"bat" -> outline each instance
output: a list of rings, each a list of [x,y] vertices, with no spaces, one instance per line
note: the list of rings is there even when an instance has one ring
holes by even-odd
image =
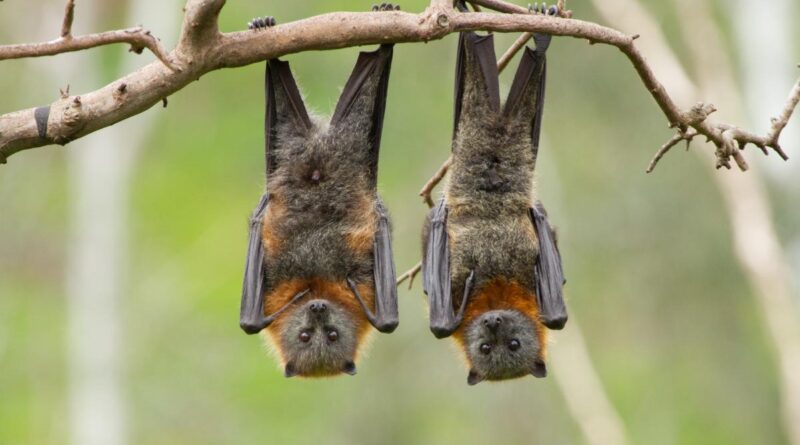
[[[378,159],[393,49],[388,43],[374,51],[360,53],[352,73],[345,85],[330,121],[309,115],[288,63],[277,59],[268,60],[265,79],[266,97],[265,142],[267,187],[251,217],[240,312],[240,326],[248,335],[265,331],[283,364],[285,376],[314,377],[356,373],[356,359],[361,345],[372,328],[384,333],[394,332],[399,320],[388,212],[377,192]],[[258,29],[275,23],[270,17],[251,21],[251,28]]]
[[[437,338],[452,337],[464,352],[470,365],[468,384],[473,385],[485,380],[502,380],[530,375],[545,377],[546,328],[561,329],[568,320],[563,297],[564,275],[555,236],[542,203],[533,200],[533,173],[536,162],[543,111],[546,75],[546,54],[551,36],[534,34],[536,49],[525,48],[505,104],[501,106],[498,75],[492,35],[481,36],[473,32],[461,32],[459,42],[456,70],[452,165],[443,197],[428,215],[423,230],[423,286],[429,301],[430,329]]]

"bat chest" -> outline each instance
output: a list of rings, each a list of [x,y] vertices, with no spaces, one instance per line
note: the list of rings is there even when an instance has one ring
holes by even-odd
[[[360,218],[356,216],[332,219],[329,215],[314,213],[281,213],[281,209],[276,207],[276,212],[272,214],[268,212],[265,222],[263,236],[266,254],[266,268],[268,272],[268,282],[271,286],[290,279],[310,279],[319,278],[343,282],[348,277],[358,281],[362,281],[369,278],[372,272],[372,249],[374,237],[374,223],[371,212]]]
[[[457,215],[448,219],[448,232],[451,254],[451,275],[454,283],[463,283],[471,270],[475,270],[477,286],[487,280],[503,278],[525,284],[532,284],[534,267],[537,254],[537,246],[536,237],[529,219],[523,212],[515,214],[497,216],[493,218],[478,218],[466,215]]]

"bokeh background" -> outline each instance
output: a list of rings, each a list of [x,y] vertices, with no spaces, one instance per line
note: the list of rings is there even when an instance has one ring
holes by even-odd
[[[465,366],[450,342],[436,340],[427,330],[426,307],[419,282],[400,291],[402,323],[394,335],[376,335],[357,376],[315,381],[284,378],[259,338],[245,336],[237,325],[248,216],[263,190],[263,64],[210,73],[144,114],[67,145],[21,152],[0,168],[0,444],[378,444],[499,443],[792,444],[790,401],[800,390],[786,386],[784,359],[772,336],[761,293],[737,257],[728,205],[715,175],[742,177],[739,171],[714,171],[712,159],[675,149],[650,176],[643,172],[655,150],[671,136],[665,118],[617,49],[559,37],[551,45],[543,143],[538,167],[539,193],[559,229],[572,322],[551,343],[550,377],[467,387]],[[613,17],[629,20],[623,31],[640,34],[645,47],[661,34],[691,79],[717,78],[703,71],[696,54],[726,55],[728,65],[711,64],[734,80],[734,87],[705,98],[720,105],[721,118],[764,132],[798,75],[800,7],[792,0],[756,5],[742,1],[637,1],[655,21],[639,22],[623,0],[573,0],[568,4],[578,18],[606,23]],[[399,274],[419,261],[419,229],[426,209],[416,193],[448,155],[452,121],[453,68],[457,35],[439,41],[396,46],[381,153],[379,188],[393,216],[396,261]],[[73,95],[91,91],[154,59],[151,54],[131,55],[123,45],[43,59],[0,63],[0,113],[51,103],[68,84]],[[800,259],[800,168],[750,148],[744,153],[765,196],[784,268],[778,275],[793,303],[785,318],[796,324]],[[78,1],[75,34],[143,24],[173,48],[182,18],[180,0]],[[329,114],[358,54],[355,48],[287,56],[311,109]],[[6,1],[0,4],[0,43],[48,40],[58,35],[63,1]],[[229,1],[221,15],[222,31],[241,30],[252,16],[273,15],[281,23],[336,10],[365,10],[371,4],[352,0],[289,2]],[[792,158],[797,158],[799,119],[792,120],[783,145]],[[518,36],[497,35],[498,56]],[[682,88],[671,71],[659,76],[668,88]],[[686,23],[698,7],[706,15],[694,29]],[[403,1],[405,11],[422,11],[426,1]],[[500,79],[507,92],[517,59]],[[653,63],[665,65],[663,54],[644,52]],[[691,151],[710,152],[714,148],[697,140]],[[744,112],[725,115],[722,103]]]

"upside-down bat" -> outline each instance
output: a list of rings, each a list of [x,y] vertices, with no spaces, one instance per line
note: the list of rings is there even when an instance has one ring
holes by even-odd
[[[464,351],[470,367],[468,382],[471,386],[483,380],[501,380],[529,375],[545,377],[546,328],[561,329],[568,320],[562,294],[564,278],[554,234],[541,204],[533,199],[533,172],[536,162],[544,99],[546,63],[545,56],[551,36],[535,35],[536,49],[525,48],[505,105],[500,104],[498,75],[492,35],[480,36],[471,31],[460,34],[456,71],[455,116],[450,174],[443,198],[428,216],[423,231],[423,287],[429,299],[430,329],[437,338],[452,336]]]
[[[383,333],[392,332],[398,324],[397,296],[388,215],[376,190],[378,158],[393,46],[382,45],[375,52],[361,52],[329,123],[309,115],[287,62],[275,59],[268,61],[265,81],[267,98],[265,126],[267,187],[250,220],[250,232],[240,312],[240,327],[250,335],[265,329],[283,363],[286,376],[325,376],[356,372],[355,363],[359,348],[372,326]],[[254,28],[273,25],[274,19],[254,19]]]

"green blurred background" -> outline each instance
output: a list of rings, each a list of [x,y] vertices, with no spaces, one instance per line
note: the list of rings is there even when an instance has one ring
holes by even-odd
[[[244,335],[237,324],[248,215],[263,191],[263,63],[243,68],[213,72],[169,98],[168,108],[156,107],[117,126],[117,134],[140,141],[134,155],[105,146],[109,154],[128,157],[124,205],[117,329],[123,442],[135,444],[294,444],[585,443],[554,376],[564,371],[551,363],[550,377],[467,387],[465,367],[450,342],[436,340],[427,330],[426,305],[418,282],[410,292],[401,286],[401,325],[393,335],[376,335],[357,376],[315,381],[285,378],[258,338]],[[538,167],[539,193],[559,229],[571,315],[579,321],[594,367],[633,444],[779,444],[787,442],[780,416],[781,400],[775,354],[752,290],[734,256],[728,219],[712,174],[740,175],[739,171],[713,171],[708,160],[675,149],[650,176],[643,171],[655,150],[671,135],[664,118],[627,61],[616,49],[561,37],[551,44],[543,146]],[[21,152],[0,168],[0,444],[67,444],[76,415],[70,397],[74,353],[68,343],[70,252],[76,244],[76,164],[73,154],[103,131],[68,145]],[[452,121],[453,67],[457,35],[439,41],[396,46],[381,150],[379,189],[392,214],[398,274],[419,260],[419,232],[426,208],[416,193],[448,155]],[[122,45],[53,58],[2,62],[0,113],[50,103],[68,83],[73,94],[86,93],[117,78],[127,65],[150,63],[152,54],[130,55]],[[358,54],[355,49],[287,55],[310,108],[328,114]],[[752,164],[770,164],[767,184],[776,226],[797,275],[800,257],[797,167],[772,156],[763,162],[752,147],[744,154]],[[98,2],[90,13],[80,0],[74,31],[83,33],[157,21],[169,9],[172,18],[154,32],[172,49],[179,31],[182,1],[159,1],[145,14],[129,18],[125,1]],[[0,3],[0,42],[43,41],[57,35],[63,1],[9,2]],[[241,30],[252,16],[273,15],[282,23],[330,11],[367,9],[371,4],[352,0],[289,2],[229,1],[220,17],[223,31]],[[670,2],[644,0],[681,58],[687,60],[676,22],[682,13]],[[730,52],[739,63],[729,2],[718,0],[714,6]],[[601,21],[590,3],[576,0],[569,3],[578,18]],[[497,35],[498,56],[517,35]],[[422,11],[426,1],[403,1],[405,11]],[[516,59],[500,80],[507,92]],[[791,47],[790,63],[800,61],[800,45]],[[559,355],[559,336],[555,334],[550,355]],[[800,21],[800,8],[795,7],[790,22]],[[769,116],[762,115],[755,128],[763,129]],[[626,29],[646,37],[649,29]],[[712,150],[698,141],[694,150]],[[788,43],[799,41],[796,29]]]

